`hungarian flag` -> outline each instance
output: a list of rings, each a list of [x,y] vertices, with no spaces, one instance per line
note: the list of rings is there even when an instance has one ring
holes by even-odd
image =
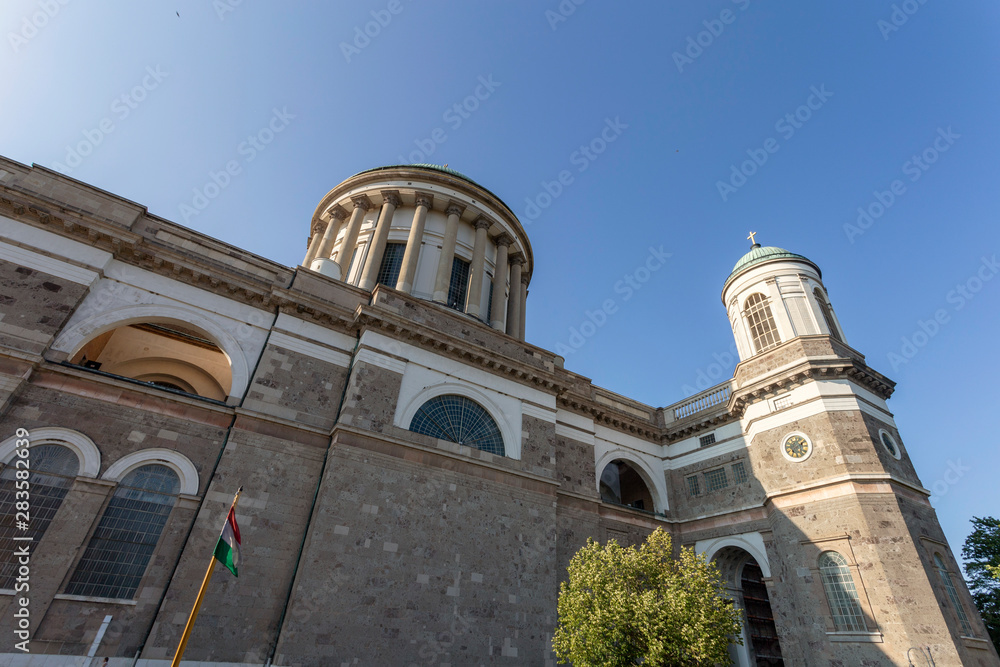
[[[241,559],[240,553],[241,541],[239,528],[236,521],[234,509],[230,508],[226,522],[215,549],[214,557],[238,577],[238,566]]]

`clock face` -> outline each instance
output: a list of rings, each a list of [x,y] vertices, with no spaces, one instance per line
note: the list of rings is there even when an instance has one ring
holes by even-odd
[[[796,435],[792,435],[785,440],[784,447],[785,453],[791,458],[796,459],[800,459],[806,456],[809,452],[809,444],[802,436]]]

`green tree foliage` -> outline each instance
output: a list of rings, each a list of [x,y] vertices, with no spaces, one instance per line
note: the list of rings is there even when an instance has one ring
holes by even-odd
[[[993,517],[980,518],[976,517],[971,520],[974,528],[963,545],[962,554],[965,564],[965,571],[973,598],[994,644],[1000,652],[1000,520]]]
[[[740,635],[740,614],[726,593],[717,567],[689,549],[682,549],[679,558],[674,560],[670,535],[658,528],[640,548],[623,548],[613,541],[603,546],[591,539],[570,561],[567,580],[561,584],[558,605],[559,624],[553,638],[553,648],[561,663],[570,662],[576,667],[622,667],[642,664],[647,667],[710,666],[729,663],[728,644]]]

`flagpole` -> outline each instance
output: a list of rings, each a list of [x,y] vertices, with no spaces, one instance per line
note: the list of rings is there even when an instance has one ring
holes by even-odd
[[[192,629],[200,609],[203,597],[207,589],[213,573],[216,560],[214,550],[210,562],[191,612],[188,618],[177,649],[171,663],[171,667],[179,667],[181,661]],[[241,486],[236,493],[230,508],[230,512],[234,511],[240,496],[243,487]],[[227,521],[229,514],[227,511]]]

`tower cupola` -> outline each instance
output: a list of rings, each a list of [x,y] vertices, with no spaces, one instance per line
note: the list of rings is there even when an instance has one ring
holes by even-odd
[[[819,267],[805,256],[775,246],[762,246],[754,241],[750,251],[740,258],[725,282],[722,293],[722,299],[729,317],[741,361],[769,350],[793,338],[804,335],[828,335],[846,344],[846,340],[829,300]]]

